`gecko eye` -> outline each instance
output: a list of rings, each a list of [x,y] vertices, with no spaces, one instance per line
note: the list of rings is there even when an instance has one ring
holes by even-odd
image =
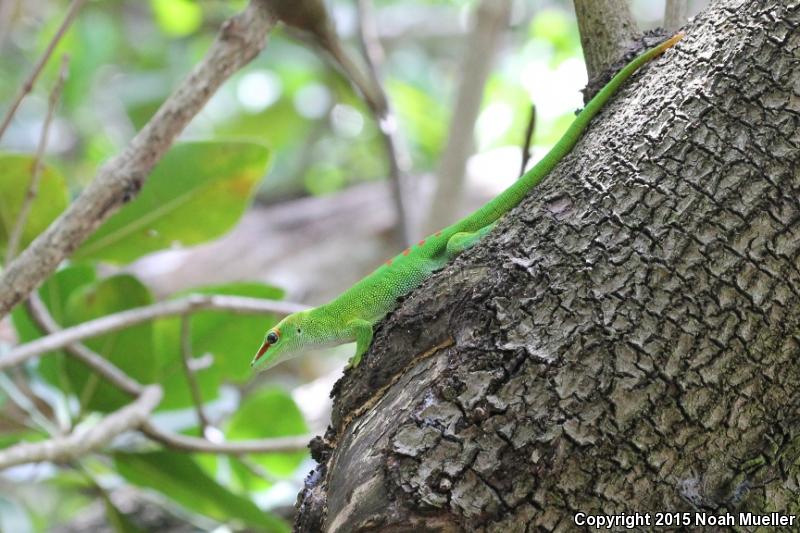
[[[266,339],[269,344],[272,345],[277,343],[279,339],[279,337],[276,332],[271,332],[267,335]]]

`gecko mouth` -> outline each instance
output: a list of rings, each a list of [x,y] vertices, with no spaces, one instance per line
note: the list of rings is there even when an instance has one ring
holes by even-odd
[[[270,344],[265,342],[261,347],[257,353],[253,361],[253,364],[257,362],[266,352],[270,346]]]

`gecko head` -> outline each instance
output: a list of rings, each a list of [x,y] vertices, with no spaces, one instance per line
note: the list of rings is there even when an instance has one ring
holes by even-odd
[[[267,331],[262,345],[251,362],[251,368],[256,372],[264,371],[284,361],[292,358],[302,353],[308,344],[309,337],[307,328],[308,322],[308,315],[306,311],[301,311],[287,316],[276,325]]]

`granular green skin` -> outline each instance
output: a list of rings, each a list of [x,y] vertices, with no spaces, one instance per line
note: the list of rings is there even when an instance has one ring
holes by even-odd
[[[262,371],[298,355],[311,348],[332,346],[355,341],[358,345],[350,364],[356,366],[372,341],[373,326],[396,306],[397,300],[417,287],[434,272],[440,269],[462,251],[472,246],[491,230],[497,220],[521,202],[524,197],[545,178],[564,156],[571,151],[591,121],[625,81],[640,67],[662,53],[682,38],[684,34],[679,34],[638,56],[613,77],[581,111],[562,137],[534,167],[499,195],[471,214],[398,254],[327,304],[308,310],[289,315],[267,332],[264,342],[251,364],[254,370]]]

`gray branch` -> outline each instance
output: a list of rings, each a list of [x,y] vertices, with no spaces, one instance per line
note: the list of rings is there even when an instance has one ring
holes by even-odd
[[[107,416],[94,426],[82,431],[76,431],[69,435],[40,442],[18,444],[0,451],[0,469],[26,463],[45,461],[63,462],[71,460],[101,448],[118,435],[124,432],[141,426],[160,402],[163,395],[162,388],[156,384],[144,388],[140,396],[132,403]]]
[[[382,82],[381,71],[382,62],[385,56],[379,37],[371,0],[357,0],[359,27],[359,39],[367,68],[367,73],[370,81],[369,85],[374,88],[375,97],[365,99],[378,127],[387,157],[390,185],[397,215],[396,237],[403,247],[411,244],[411,219],[405,204],[404,187],[407,181],[407,172],[410,165],[410,157],[398,134],[398,124]]]
[[[44,320],[43,329],[54,333],[13,349],[0,358],[0,370],[20,364],[37,355],[62,348],[79,341],[125,328],[161,317],[181,315],[209,309],[250,314],[273,313],[284,315],[307,309],[308,307],[295,303],[244,297],[220,295],[204,295],[196,294],[183,298],[128,310],[105,316],[62,330],[56,323],[46,321],[40,310],[31,312],[39,314],[39,320]],[[36,303],[39,298],[31,298]]]
[[[137,195],[152,169],[172,144],[177,136],[220,86],[224,81],[258,54],[265,44],[266,35],[274,25],[274,17],[264,0],[251,0],[246,9],[224,23],[217,38],[203,59],[122,152],[101,167],[93,181],[59,218],[10,264],[0,278],[0,318],[6,315],[10,309],[29,295],[31,291],[53,272],[60,262],[67,257],[112,214]]]
[[[484,89],[500,39],[509,22],[511,4],[510,0],[482,0],[474,14],[475,25],[466,40],[467,45],[456,103],[454,107],[449,129],[448,141],[442,155],[437,174],[438,178],[436,191],[426,220],[423,226],[423,234],[438,230],[454,221],[462,203],[466,163],[474,148],[474,130],[483,98]]]
[[[5,264],[10,263],[15,255],[23,234],[31,208],[37,196],[44,164],[43,160],[48,143],[51,126],[67,75],[69,60],[69,56],[65,54],[62,59],[58,78],[50,93],[47,110],[35,156],[31,178],[18,215],[15,224],[10,233],[7,244]]]
[[[68,353],[124,392],[132,396],[137,396],[141,394],[143,386],[124,372],[111,362],[79,342],[65,346]],[[48,333],[56,333],[61,331],[61,327],[52,317],[37,293],[33,293],[27,302],[27,308],[34,322],[44,331]]]
[[[235,455],[251,453],[276,453],[298,451],[306,448],[312,436],[306,435],[235,441],[231,441],[220,443],[212,442],[206,439],[164,432],[149,422],[142,427],[143,433],[153,440],[171,449],[189,452],[219,453],[229,455]]]
[[[18,91],[14,99],[8,109],[0,125],[0,139],[3,136],[21,103],[27,94],[31,92],[39,76],[50,58],[56,47],[63,37],[71,25],[85,0],[73,0],[68,9],[59,27],[30,73]],[[4,36],[0,34],[0,40]],[[5,23],[0,20],[0,24]],[[9,0],[8,5],[12,4]]]
[[[149,438],[169,448],[186,451],[197,451],[235,455],[246,453],[263,453],[289,451],[295,451],[305,448],[311,436],[301,436],[270,439],[262,439],[222,443],[214,443],[205,439],[167,433],[154,426],[150,421],[146,421],[140,429]],[[88,367],[125,393],[134,397],[142,395],[145,386],[129,376],[111,362],[84,345],[76,342],[65,347],[68,354],[84,363]],[[59,327],[35,292],[29,301],[28,309],[37,325],[47,332],[52,333],[59,331]]]
[[[588,75],[590,80],[608,69],[625,54],[642,35],[634,19],[628,4],[628,0],[574,0],[574,3]]]
[[[673,32],[679,29],[688,21],[689,5],[688,0],[666,0],[664,18],[664,28],[669,31]]]
[[[192,353],[191,330],[191,316],[187,314],[181,315],[181,328],[180,333],[181,341],[181,359],[184,372],[193,402],[201,435],[207,435],[207,430],[210,425],[203,408],[202,394],[194,372],[191,366],[191,361],[194,359]]]

